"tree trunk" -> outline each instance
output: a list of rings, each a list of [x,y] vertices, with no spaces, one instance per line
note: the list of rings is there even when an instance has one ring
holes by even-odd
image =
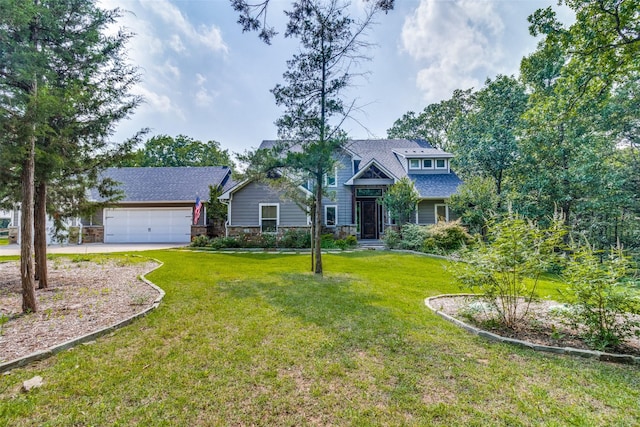
[[[22,295],[22,309],[24,313],[37,312],[37,302],[35,292],[34,269],[32,254],[33,236],[33,217],[34,185],[34,171],[35,135],[31,135],[29,139],[29,148],[26,159],[23,163],[22,177],[22,195],[21,218],[21,255],[20,259],[21,271]]]
[[[314,257],[315,243],[315,203],[311,206],[310,213],[311,217],[311,221],[310,240],[311,262],[310,271],[314,271],[315,263],[315,255]]]
[[[46,194],[47,188],[46,183],[42,182],[38,185],[35,193],[34,210],[34,239],[36,280],[38,280],[38,289],[44,289],[48,287],[48,278],[46,250]]]
[[[314,274],[322,276],[323,275],[321,239],[322,223],[322,215],[321,211],[322,207],[322,182],[323,178],[322,174],[319,174],[319,178],[316,176],[315,215],[314,222],[315,220],[314,240],[315,246],[314,250],[315,254]]]

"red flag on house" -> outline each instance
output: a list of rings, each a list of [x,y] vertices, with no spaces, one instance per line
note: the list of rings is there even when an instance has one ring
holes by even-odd
[[[201,200],[200,200],[199,196],[197,196],[195,204],[194,214],[193,223],[196,224],[197,224],[199,219],[202,206]]]

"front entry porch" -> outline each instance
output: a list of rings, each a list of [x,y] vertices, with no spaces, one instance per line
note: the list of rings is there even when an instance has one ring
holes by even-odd
[[[382,237],[387,219],[386,213],[383,207],[379,202],[384,193],[384,188],[380,187],[376,188],[356,188],[354,196],[355,214],[355,223],[357,224],[358,236],[359,240],[377,240]]]

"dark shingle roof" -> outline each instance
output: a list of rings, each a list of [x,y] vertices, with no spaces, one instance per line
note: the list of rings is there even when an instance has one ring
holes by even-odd
[[[124,197],[120,202],[194,201],[197,195],[203,200],[209,199],[209,185],[222,185],[226,188],[230,180],[230,169],[225,166],[222,167],[145,167],[109,168],[104,171],[101,176],[110,178],[120,183],[119,187],[124,193]],[[90,192],[92,200],[100,200],[98,193],[95,189]]]
[[[463,183],[454,172],[446,174],[410,174],[409,178],[413,181],[416,188],[422,198],[448,198],[457,191],[457,187]]]
[[[423,140],[393,139],[382,139],[378,140],[356,140],[350,141],[346,144],[346,148],[361,158],[360,166],[363,166],[374,160],[392,173],[398,179],[406,175],[406,171],[400,158],[394,152],[394,150],[407,149],[431,149],[432,147],[429,143]]]

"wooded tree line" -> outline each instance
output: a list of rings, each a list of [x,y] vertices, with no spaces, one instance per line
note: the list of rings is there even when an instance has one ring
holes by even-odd
[[[481,232],[492,213],[501,214],[511,209],[531,219],[547,223],[558,211],[564,215],[566,223],[574,232],[585,235],[591,243],[603,248],[621,243],[626,247],[640,247],[640,44],[640,2],[634,0],[612,1],[575,1],[563,2],[576,12],[576,22],[568,27],[561,25],[551,7],[539,10],[529,17],[531,34],[544,36],[534,53],[522,59],[519,76],[496,76],[479,89],[456,90],[451,98],[428,106],[421,113],[408,112],[388,130],[388,137],[423,138],[454,154],[454,169],[465,181],[459,195],[452,198],[452,206],[473,231]]]

